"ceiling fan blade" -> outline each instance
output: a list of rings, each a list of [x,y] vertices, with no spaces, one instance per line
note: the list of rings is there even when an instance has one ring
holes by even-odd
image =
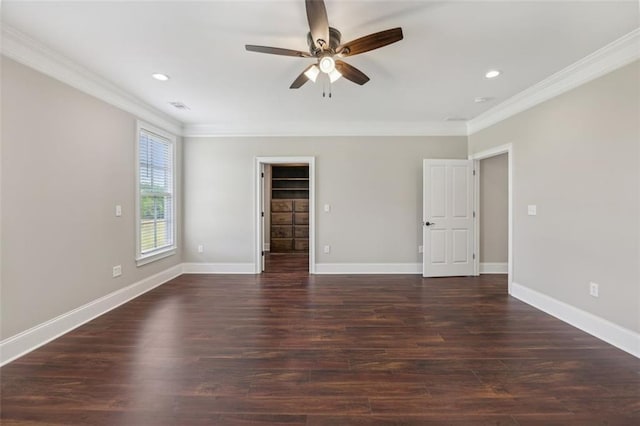
[[[402,29],[399,27],[371,34],[341,45],[335,51],[343,57],[352,56],[372,50],[394,43],[403,39]]]
[[[314,64],[313,64],[309,66],[294,80],[295,81],[291,84],[290,89],[297,89],[299,88],[306,83],[309,79],[305,74],[308,70],[314,66]]]
[[[329,27],[327,14],[325,5],[323,0],[305,0],[306,10],[309,25],[314,44],[319,48],[323,48],[323,46],[329,47]],[[321,40],[325,43],[321,45],[317,41]]]
[[[250,45],[245,45],[246,50],[254,52],[271,54],[287,56],[302,57],[313,57],[308,53],[304,52],[295,50],[280,48],[264,46]]]
[[[335,65],[336,69],[341,73],[343,77],[357,84],[362,85],[366,83],[370,80],[369,77],[356,68],[340,60],[336,60]]]

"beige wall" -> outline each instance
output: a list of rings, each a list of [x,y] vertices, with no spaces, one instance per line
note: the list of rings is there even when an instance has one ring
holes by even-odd
[[[1,221],[2,243],[1,298],[2,339],[11,336],[181,262],[181,253],[139,268],[135,266],[135,225],[134,214],[135,184],[134,151],[136,119],[131,115],[9,59],[2,57],[2,157],[1,180],[2,202]],[[113,265],[122,264],[123,275],[115,279],[111,277]],[[114,214],[115,204],[122,204],[123,214],[119,219]]]
[[[506,263],[508,259],[508,154],[497,155],[480,161],[480,251],[480,263]]]
[[[316,263],[418,263],[422,261],[418,249],[422,239],[422,159],[427,158],[467,158],[467,137],[336,137],[274,138],[186,138],[184,145],[185,172],[184,176],[185,248],[185,262],[253,262],[254,244],[254,159],[258,156],[316,156]],[[322,253],[322,245],[331,245],[331,254]],[[198,244],[205,244],[205,253],[199,254],[196,250]],[[331,204],[331,213],[322,212],[323,204]]]
[[[640,330],[640,62],[635,62],[473,135],[469,139],[470,154],[507,143],[513,143],[514,261],[514,282],[523,285],[634,331]],[[600,298],[589,297],[589,281],[600,283]],[[527,216],[527,205],[537,204],[538,216]]]

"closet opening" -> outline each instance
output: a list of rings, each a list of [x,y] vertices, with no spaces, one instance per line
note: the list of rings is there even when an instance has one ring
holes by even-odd
[[[296,272],[307,272],[309,263],[309,164],[266,164],[265,169],[265,184],[268,188],[265,192],[265,263],[264,272],[269,273]]]
[[[257,232],[258,261],[256,267],[256,273],[314,273],[314,252],[313,248],[314,234],[314,157],[285,157],[273,158],[263,157],[257,159],[257,172],[260,178],[259,185]]]

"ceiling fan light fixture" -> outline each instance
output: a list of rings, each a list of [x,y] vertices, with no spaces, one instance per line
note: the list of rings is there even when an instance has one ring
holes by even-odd
[[[342,75],[338,70],[334,68],[331,72],[328,73],[329,78],[331,83],[333,83],[343,76]]]
[[[245,45],[246,51],[285,56],[305,58],[312,58],[316,61],[306,66],[290,85],[289,89],[298,89],[310,80],[316,82],[320,73],[326,74],[328,78],[332,83],[342,77],[361,86],[369,81],[369,77],[355,67],[341,60],[346,57],[357,55],[377,49],[399,41],[403,39],[402,28],[398,27],[370,34],[342,44],[342,36],[339,30],[329,25],[325,4],[325,0],[305,0],[305,8],[310,31],[307,34],[308,52],[290,49],[257,45]]]
[[[315,83],[318,76],[320,72],[320,70],[317,65],[312,65],[311,67],[307,69],[304,73],[306,77],[310,80]]]
[[[335,70],[335,63],[334,59],[330,56],[324,56],[320,59],[319,63],[319,67],[322,72],[328,74]]]

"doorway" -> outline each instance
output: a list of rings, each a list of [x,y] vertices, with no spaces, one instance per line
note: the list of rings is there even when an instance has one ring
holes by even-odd
[[[481,260],[491,259],[482,252],[488,250],[492,252],[489,256],[494,256],[500,249],[490,248],[487,239],[483,237],[482,232],[491,232],[491,226],[503,226],[504,224],[496,223],[488,225],[495,218],[483,218],[481,215],[489,213],[486,208],[481,208],[484,203],[481,199],[483,195],[480,186],[480,179],[476,179],[475,198],[475,209],[478,213],[478,223],[481,225],[476,227],[476,247],[477,259],[475,275],[483,273],[508,273],[508,290],[510,294],[513,275],[513,163],[513,155],[512,144],[507,144],[471,155],[469,159],[474,160],[478,173],[482,177],[482,160],[489,160],[497,164],[502,160],[506,162],[507,211],[506,218],[507,223],[506,248],[506,269],[503,262],[490,262],[486,261],[482,265]],[[504,179],[504,172],[497,171],[496,175],[503,176],[499,179]],[[504,216],[497,221],[505,221]],[[504,181],[498,183],[504,186]],[[498,242],[499,245],[505,242]]]
[[[264,233],[265,260],[263,272],[273,273],[296,272],[308,272],[309,232],[309,166],[305,164],[297,164],[265,164],[264,180],[264,216],[265,220]]]
[[[479,201],[479,225],[480,231],[479,274],[507,274],[508,268],[508,154],[504,153],[495,156],[480,160],[479,173],[479,191],[481,195]]]
[[[315,184],[314,157],[257,157],[256,162],[256,242],[255,269],[256,273],[280,273],[299,272],[314,273],[315,261],[314,243],[315,239]]]

